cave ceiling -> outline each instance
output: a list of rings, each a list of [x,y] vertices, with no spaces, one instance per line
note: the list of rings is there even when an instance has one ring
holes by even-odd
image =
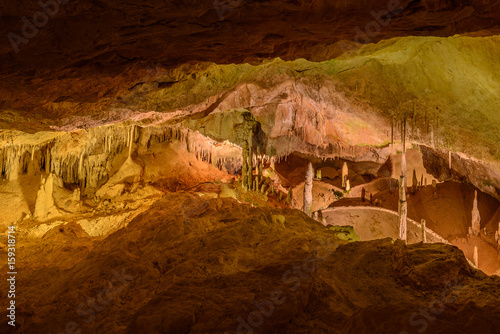
[[[218,64],[245,63],[257,64],[266,59],[280,58],[286,60],[305,58],[312,61],[323,61],[337,57],[352,43],[374,43],[386,39],[404,36],[451,36],[458,34],[473,36],[491,36],[500,32],[500,2],[487,0],[369,1],[300,1],[252,1],[248,0],[214,1],[120,1],[116,0],[102,1],[59,0],[56,6],[52,1],[23,1],[5,0],[0,5],[0,30],[3,37],[0,47],[0,108],[3,112],[2,119],[11,118],[9,122],[2,122],[2,128],[15,127],[27,118],[44,120],[50,122],[71,114],[98,112],[99,100],[112,99],[141,82],[149,69],[169,69],[199,62],[213,62]],[[86,103],[86,107],[56,112],[49,106],[61,102]],[[41,9],[44,2],[47,10]]]

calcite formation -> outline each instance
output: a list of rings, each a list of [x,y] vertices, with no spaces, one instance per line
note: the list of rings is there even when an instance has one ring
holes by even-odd
[[[408,208],[407,210],[406,189],[406,172],[407,167],[406,162],[406,150],[405,146],[406,126],[406,117],[402,124],[402,148],[401,167],[401,171],[399,193],[399,210],[400,222],[399,235],[400,239],[406,242],[407,240],[407,216]]]
[[[345,161],[342,167],[342,171],[341,175],[342,179],[342,188],[346,189],[348,174],[348,167],[346,162]]]
[[[496,231],[497,237],[497,241],[500,248],[500,221],[498,224],[498,230]]]
[[[77,1],[64,5],[62,0],[19,1],[7,0],[0,7],[0,28],[11,44],[0,46],[0,199],[5,208],[0,213],[0,229],[13,223],[19,230],[19,263],[25,268],[16,306],[20,331],[26,334],[71,332],[92,333],[218,333],[415,332],[412,313],[422,311],[432,296],[439,296],[446,281],[453,278],[466,289],[441,316],[426,322],[430,330],[478,332],[499,329],[498,277],[486,277],[469,266],[462,248],[486,274],[500,273],[490,232],[500,216],[491,195],[500,200],[500,154],[498,149],[500,68],[496,57],[500,52],[498,3],[487,0],[454,1],[434,0],[400,2],[304,0],[284,1]],[[470,228],[466,202],[474,189],[481,190],[482,235],[476,191]],[[347,222],[354,226],[326,227],[327,218],[341,225]],[[420,189],[430,178],[434,188]],[[399,198],[391,184],[397,179]],[[495,238],[499,246],[500,223]],[[405,149],[411,146],[418,159]],[[470,238],[461,238],[468,227]],[[86,313],[91,319],[74,317]],[[9,246],[0,242],[0,252]],[[112,300],[103,301],[104,291]]]
[[[314,172],[313,167],[311,162],[309,162],[308,165],[305,177],[304,193],[303,198],[303,210],[307,215],[311,216],[312,204],[312,200],[313,180]]]
[[[478,250],[477,246],[474,246],[474,252],[473,259],[474,264],[476,267],[477,269],[479,266],[479,259]]]
[[[477,191],[474,192],[474,197],[472,213],[472,233],[477,236],[480,234],[481,225],[480,224],[481,220],[480,215],[478,208],[477,197]]]
[[[422,242],[425,243],[427,242],[426,229],[426,223],[425,219],[423,219],[421,220],[422,236]]]
[[[42,221],[61,215],[55,204],[53,196],[54,190],[54,174],[50,173],[46,179],[42,179],[41,186],[37,194],[35,208],[33,216],[37,219]]]

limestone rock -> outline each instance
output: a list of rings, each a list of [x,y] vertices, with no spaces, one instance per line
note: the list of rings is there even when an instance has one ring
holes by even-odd
[[[473,260],[475,266],[478,268],[479,267],[478,264],[479,264],[478,261],[478,250],[477,246],[474,246],[474,260],[473,258],[474,262]]]
[[[305,177],[304,195],[303,204],[303,210],[307,215],[311,216],[312,203],[312,199],[313,195],[312,196],[313,184],[313,176],[314,172],[313,170],[312,163],[309,162]]]
[[[124,187],[123,183],[131,183],[135,184],[141,180],[143,169],[130,157],[129,156],[116,173],[96,192],[96,196],[102,198],[111,198],[115,196],[119,196],[123,191]]]
[[[342,169],[342,188],[346,188],[346,183],[348,175],[348,167],[346,162],[344,162]]]
[[[480,215],[477,204],[477,191],[475,191],[475,195],[473,204],[472,215],[472,233],[475,235],[479,235],[480,233],[480,219],[481,221]]]
[[[34,213],[34,217],[39,220],[44,220],[52,218],[61,215],[58,209],[55,205],[53,194],[54,190],[54,176],[52,173],[48,175],[47,179],[43,179],[39,190],[37,194]]]
[[[318,170],[322,173],[321,174],[322,178],[328,178],[332,180],[339,176],[339,174],[337,170],[331,167],[326,166],[328,167],[323,167]]]

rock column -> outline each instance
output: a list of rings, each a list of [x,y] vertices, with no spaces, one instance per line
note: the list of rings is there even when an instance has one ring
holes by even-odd
[[[476,190],[473,204],[472,215],[472,233],[477,236],[480,234],[480,214],[478,209],[477,200],[477,190]]]
[[[407,241],[407,212],[406,189],[406,171],[407,167],[406,162],[405,146],[406,124],[406,116],[402,125],[402,148],[401,171],[399,193],[399,204],[400,226],[400,232],[399,236],[401,240]]]
[[[303,204],[304,204],[303,211],[309,216],[311,216],[312,202],[312,198],[313,176],[313,170],[312,163],[309,162],[305,177],[304,193]]]
[[[345,161],[342,168],[342,188],[346,189],[346,183],[348,175],[348,169],[347,164]]]

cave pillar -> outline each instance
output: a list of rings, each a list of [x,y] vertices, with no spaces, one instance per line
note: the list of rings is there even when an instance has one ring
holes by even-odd
[[[247,189],[248,183],[248,171],[247,173],[248,167],[248,142],[245,140],[243,143],[242,154],[243,158],[242,167],[242,187],[245,189]]]
[[[402,147],[401,170],[400,180],[399,195],[399,213],[400,221],[399,236],[401,240],[407,242],[407,212],[406,189],[407,184],[406,179],[407,171],[405,142],[406,130],[406,116],[402,123]]]
[[[309,216],[311,216],[312,202],[312,198],[313,176],[314,172],[313,169],[312,164],[313,163],[309,162],[305,177],[304,193],[303,204],[303,211]]]
[[[253,146],[252,139],[252,134],[249,135],[248,144],[248,159],[247,172],[247,176],[248,188],[252,190],[253,182],[253,155],[252,144]]]
[[[406,193],[406,189],[404,186],[400,186],[399,191],[399,198],[400,196],[399,205],[400,227],[400,233],[399,235],[400,239],[406,241],[407,237],[407,208]],[[401,180],[401,184],[404,184],[403,176],[401,176],[400,179]]]

